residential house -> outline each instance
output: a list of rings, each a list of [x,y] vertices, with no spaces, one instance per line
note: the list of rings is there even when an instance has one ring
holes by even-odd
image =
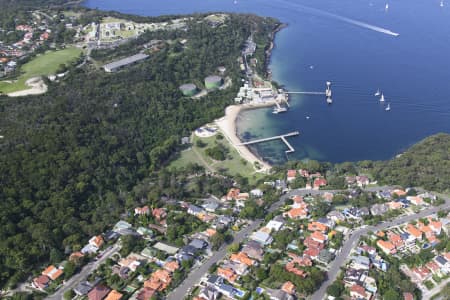
[[[187,245],[190,246],[191,246],[200,251],[201,250],[205,249],[208,245],[209,244],[205,241],[201,239],[194,239]]]
[[[318,258],[320,251],[318,248],[308,248],[303,252],[304,256],[308,257],[314,260],[318,259]]]
[[[403,299],[406,300],[414,300],[414,297],[412,293],[406,292],[408,293],[403,293]]]
[[[389,208],[388,205],[384,204],[375,204],[371,207],[370,211],[373,216],[383,215],[387,212]]]
[[[303,270],[296,267],[296,262],[294,261],[290,261],[292,262],[288,262],[285,267],[286,271],[287,271],[303,278],[306,278],[308,274]]]
[[[438,221],[436,221],[430,220],[429,227],[430,225],[430,227],[436,235],[440,235],[441,234],[442,226],[442,222]]]
[[[430,273],[437,275],[441,275],[440,266],[434,261],[430,261],[424,266],[427,268],[432,272]]]
[[[107,296],[104,300],[120,300],[123,296],[124,295],[119,292],[115,290],[112,290]]]
[[[210,201],[205,203],[201,206],[205,209],[205,211],[213,213],[214,212],[218,209],[220,205],[215,201]]]
[[[81,296],[87,295],[93,288],[95,286],[93,285],[87,281],[83,281],[79,283],[73,290],[74,291],[76,295]]]
[[[330,192],[324,192],[322,195],[322,197],[325,201],[330,202],[332,202],[334,197],[334,194]]]
[[[401,189],[394,189],[391,193],[393,196],[394,194],[400,197],[406,196],[407,194],[407,192]]]
[[[239,193],[235,199],[236,201],[236,206],[240,207],[244,207],[246,202],[249,198],[249,194],[247,193]]]
[[[159,223],[167,217],[167,213],[165,209],[163,208],[154,208],[152,211],[152,215]]]
[[[239,275],[245,275],[248,271],[249,267],[245,264],[240,263],[231,261],[225,261],[222,265],[221,267],[226,269],[227,268],[233,270],[234,272],[235,273]]]
[[[270,234],[260,231],[256,231],[258,232],[254,232],[251,236],[250,239],[259,243],[263,245],[268,245],[272,243],[273,239],[270,235]]]
[[[270,229],[272,230],[270,231],[278,231],[283,227],[284,223],[280,221],[270,220],[265,227],[269,228]]]
[[[439,255],[435,257],[434,261],[438,264],[441,269],[441,271],[445,274],[446,274],[450,273],[450,262],[445,256]]]
[[[156,294],[156,290],[153,289],[148,287],[143,287],[138,293],[136,297],[136,300],[151,300],[152,297]]]
[[[148,206],[144,206],[142,207],[136,207],[134,210],[134,214],[137,215],[149,215],[150,213],[150,208]]]
[[[292,219],[300,219],[305,218],[308,216],[308,212],[305,210],[301,208],[293,208],[287,212],[287,216]]]
[[[310,236],[312,239],[320,243],[325,243],[327,239],[327,236],[322,233],[318,231],[314,231]]]
[[[368,177],[366,176],[356,176],[356,182],[359,187],[363,187],[369,184],[370,182]]]
[[[296,287],[295,286],[292,282],[288,281],[287,281],[281,286],[281,290],[285,292],[290,295],[294,295],[296,291]]]
[[[417,196],[407,196],[406,199],[412,204],[417,206],[421,206],[425,204],[425,203],[421,197]]]
[[[388,238],[389,242],[390,242],[394,245],[397,250],[402,251],[404,246],[404,244],[403,240],[400,235],[390,232],[388,234]]]
[[[254,189],[250,191],[250,195],[252,195],[254,197],[258,198],[263,197],[263,193],[264,194],[262,190],[258,189]]]
[[[191,205],[188,206],[188,208],[187,213],[192,215],[197,216],[204,213],[204,210],[201,208],[197,206],[191,204]]]
[[[315,221],[308,223],[308,230],[311,231],[320,231],[322,233],[326,233],[328,230],[328,226],[322,223],[320,223]]]
[[[219,293],[215,288],[209,287],[203,287],[200,291],[198,295],[199,299],[197,300],[215,300],[219,299]],[[193,299],[195,300],[195,298]]]
[[[297,174],[296,170],[288,170],[287,173],[287,182],[293,182],[291,181],[295,180],[296,176],[296,172]]]
[[[104,242],[103,237],[100,235],[92,237],[89,241],[89,244],[99,249],[103,246]]]
[[[341,212],[337,211],[332,211],[327,214],[327,217],[332,220],[336,223],[338,223],[344,221],[345,221],[345,217]]]
[[[264,252],[263,248],[260,243],[251,240],[242,248],[242,252],[246,254],[247,256],[260,261],[263,259]]]
[[[307,236],[303,242],[303,244],[308,248],[314,248],[319,250],[319,251],[323,249],[324,248],[324,244],[325,243],[314,240],[311,236]]]
[[[369,270],[370,266],[370,260],[368,257],[364,256],[357,256],[352,259],[351,268],[358,270]]]
[[[87,295],[89,300],[101,300],[105,299],[108,294],[111,290],[111,289],[103,285],[96,285]]]
[[[43,290],[47,288],[49,286],[50,280],[47,276],[43,275],[41,275],[33,279],[32,284],[33,287],[38,289]]]
[[[52,280],[52,281],[56,280],[63,274],[63,270],[55,267],[56,266],[50,265],[42,272],[42,275],[46,276]]]
[[[84,254],[82,252],[78,251],[77,252],[73,252],[69,257],[69,261],[75,264],[77,264],[81,263],[82,258],[83,260]]]
[[[301,170],[298,170],[298,174],[299,173],[301,177],[305,178],[309,178],[310,175],[308,170],[303,169],[299,169]]]
[[[401,202],[391,201],[385,204],[387,204],[389,208],[389,209],[394,210],[401,209],[405,206],[404,203]]]
[[[223,278],[231,283],[234,283],[238,278],[238,276],[232,269],[219,267],[217,270],[217,275]]]
[[[350,295],[351,299],[365,299],[370,300],[372,295],[370,293],[366,292],[365,288],[357,284],[354,284],[350,289]]]
[[[240,189],[235,188],[231,188],[227,194],[225,198],[228,201],[235,200],[239,194],[240,193]]]
[[[231,261],[238,263],[244,264],[248,266],[252,266],[256,264],[256,261],[250,258],[243,252],[239,252],[236,254],[232,254],[230,258]]]
[[[179,269],[180,267],[179,263],[175,260],[171,261],[169,261],[164,264],[163,268],[171,273],[172,273]]]
[[[157,291],[162,291],[166,289],[169,285],[171,282],[171,278],[170,274],[167,270],[161,269],[157,270],[151,274],[150,279],[146,280],[144,283],[144,287],[148,287]]]
[[[324,249],[319,252],[318,260],[326,264],[330,263],[334,258],[334,254],[332,253],[327,249]]]
[[[418,240],[422,240],[422,232],[415,227],[414,225],[410,224],[408,224],[405,230],[411,237]]]
[[[377,242],[377,246],[385,253],[388,255],[397,253],[396,252],[396,249],[394,245],[391,242],[382,240],[378,240]]]
[[[294,300],[294,296],[291,295],[280,289],[266,289],[266,291],[269,296],[270,300]]]
[[[318,190],[319,188],[327,185],[327,180],[323,178],[316,178],[315,180],[314,178],[313,185],[313,189]]]
[[[416,267],[411,270],[414,276],[421,282],[422,282],[431,278],[431,272],[425,267]]]

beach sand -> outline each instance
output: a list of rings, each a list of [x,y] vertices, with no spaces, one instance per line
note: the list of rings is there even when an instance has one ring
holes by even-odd
[[[257,171],[262,172],[266,172],[270,170],[271,166],[266,162],[259,158],[249,150],[246,146],[240,145],[242,143],[237,135],[236,128],[236,120],[239,114],[242,110],[253,109],[264,107],[273,106],[275,102],[268,102],[260,104],[248,104],[236,105],[228,106],[225,111],[225,116],[221,118],[216,120],[215,122],[221,130],[226,138],[233,146],[237,150],[241,157],[249,162],[253,165],[256,162],[258,162],[261,168]]]

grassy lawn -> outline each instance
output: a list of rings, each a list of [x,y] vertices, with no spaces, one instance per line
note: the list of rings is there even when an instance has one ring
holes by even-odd
[[[78,48],[73,47],[62,50],[54,51],[49,51],[44,54],[37,56],[32,60],[27,63],[21,67],[21,74],[16,81],[12,83],[4,82],[0,82],[0,93],[8,93],[23,90],[29,88],[24,84],[27,80],[33,77],[54,74],[58,69],[61,64],[65,64],[69,63],[75,59],[81,54],[82,50]]]
[[[200,138],[196,136],[194,137],[192,146],[201,156],[206,163],[219,173],[227,173],[233,176],[240,175],[248,178],[252,182],[262,177],[262,174],[256,173],[252,165],[241,158],[239,154],[229,143],[225,138],[219,139],[217,134],[215,136],[207,138]],[[190,163],[196,163],[205,167],[205,165],[202,161],[192,149],[181,152],[179,157],[170,164],[168,168],[179,168],[187,166]],[[228,151],[227,158],[223,161],[215,161],[205,153],[206,149],[214,147],[216,143],[222,144]],[[197,147],[196,142],[200,140],[207,145],[204,147]]]

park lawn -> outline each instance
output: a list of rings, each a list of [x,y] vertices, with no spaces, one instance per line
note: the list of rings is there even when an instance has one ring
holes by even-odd
[[[38,76],[45,76],[53,74],[57,71],[60,65],[69,63],[78,57],[82,52],[82,50],[78,48],[72,47],[61,50],[53,51],[49,51],[36,57],[21,67],[21,74],[16,81],[11,83],[5,82],[0,82],[0,93],[8,93],[28,89],[25,83],[30,78]]]
[[[261,173],[256,173],[254,168],[250,163],[245,161],[231,145],[226,138],[218,139],[218,135],[207,138],[200,138],[194,135],[192,147],[196,149],[196,150],[209,165],[219,173],[227,173],[233,176],[238,175],[248,178],[250,182],[254,182],[263,177]],[[202,166],[205,166],[192,149],[190,150],[181,151],[179,158],[173,161],[169,166],[169,168],[179,168],[187,166],[190,163],[196,163]],[[206,154],[206,149],[213,147],[216,143],[220,143],[228,149],[227,159],[223,161],[215,161]],[[207,145],[201,148],[196,145],[196,140],[200,140]]]

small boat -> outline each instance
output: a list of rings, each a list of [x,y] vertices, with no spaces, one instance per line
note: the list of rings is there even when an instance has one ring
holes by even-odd
[[[281,112],[286,112],[287,110],[287,108],[283,107],[275,107],[272,113],[274,114],[283,113]]]
[[[385,109],[385,111],[390,111],[391,110],[390,105],[389,103]]]
[[[378,89],[374,95],[375,96],[380,96],[381,93],[379,89]]]
[[[384,94],[382,93],[379,101],[382,102],[384,102],[385,101]]]
[[[312,71],[314,69],[314,65],[310,65],[309,67]]]
[[[440,7],[444,7],[444,2],[445,1],[441,0],[440,5]]]
[[[333,102],[331,97],[327,97],[327,100],[326,100],[328,104],[332,104]]]
[[[306,119],[309,120],[310,118],[310,116],[306,116]]]
[[[387,12],[389,8],[389,4],[387,2],[385,6],[385,11]]]

